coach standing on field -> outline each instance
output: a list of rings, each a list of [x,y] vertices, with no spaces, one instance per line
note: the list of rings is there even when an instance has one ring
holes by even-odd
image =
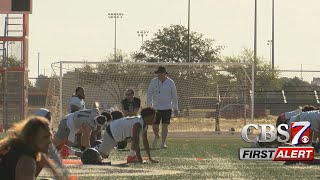
[[[156,119],[153,125],[153,129],[155,136],[152,146],[154,148],[156,147],[160,138],[159,132],[159,128],[160,120],[162,123],[162,142],[160,148],[167,148],[166,144],[166,140],[168,132],[168,126],[170,123],[171,114],[173,109],[175,115],[178,115],[178,101],[176,87],[174,81],[167,76],[167,72],[165,67],[158,67],[157,71],[155,71],[158,77],[152,79],[148,88],[147,99],[147,106],[155,108],[157,110]]]

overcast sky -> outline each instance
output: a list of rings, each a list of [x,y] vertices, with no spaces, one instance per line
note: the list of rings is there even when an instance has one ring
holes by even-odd
[[[30,45],[29,59],[30,77],[36,77],[37,71],[37,52],[40,52],[40,69],[46,68],[48,73],[51,63],[62,60],[77,60],[100,61],[109,53],[113,53],[114,43],[114,19],[108,19],[107,14],[113,12],[124,12],[123,18],[117,21],[117,48],[129,53],[138,50],[141,45],[141,38],[137,34],[137,30],[148,30],[150,35],[144,39],[150,39],[157,29],[175,24],[187,25],[187,6],[188,0],[95,0],[91,1],[77,0],[33,0],[33,12],[30,16]],[[275,0],[275,64],[283,69],[299,69],[301,64],[307,69],[315,69],[320,70],[319,62],[320,22],[319,0]],[[253,49],[254,9],[254,0],[191,0],[191,31],[196,31],[216,40],[216,45],[226,46],[221,55],[238,55],[244,47]],[[270,47],[266,44],[271,37],[271,0],[258,0],[258,55],[270,60]]]

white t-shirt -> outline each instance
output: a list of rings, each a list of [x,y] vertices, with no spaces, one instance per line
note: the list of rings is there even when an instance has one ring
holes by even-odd
[[[285,119],[289,119],[293,116],[295,116],[301,113],[302,112],[301,109],[298,109],[293,111],[287,112],[285,112]]]
[[[97,129],[97,125],[94,122],[94,118],[99,115],[98,110],[96,109],[84,109],[82,110],[74,112],[76,113],[71,113],[67,115],[67,125],[70,131],[68,138],[69,141],[74,142],[75,142],[75,134],[78,133],[81,128],[83,124],[88,124],[91,128],[92,130]]]
[[[73,96],[69,103],[68,111],[70,114],[71,110],[71,106],[74,105],[78,107],[79,109],[80,110],[85,109],[85,103],[83,99],[79,99],[81,98],[75,96],[74,98]]]
[[[320,112],[318,111],[307,111],[309,112],[304,112],[300,114],[300,121],[306,121],[310,122],[311,125],[310,129],[317,132],[319,131],[320,117]]]
[[[147,105],[148,107],[152,107],[158,110],[177,109],[178,111],[178,103],[177,92],[175,84],[173,80],[167,77],[167,79],[163,82],[162,82],[157,78],[152,79],[149,85],[147,95]]]
[[[110,123],[110,128],[112,135],[117,142],[123,141],[129,138],[132,138],[133,136],[133,128],[134,124],[139,123],[141,124],[142,128],[143,128],[144,123],[142,118],[138,116],[134,117],[127,117],[115,120]],[[142,133],[143,131],[139,132]]]
[[[76,128],[74,122],[74,113],[70,113],[69,115],[68,113],[66,120],[67,118],[67,127],[69,128],[70,132],[68,138],[69,141],[74,143],[75,141],[75,136],[78,131],[79,133],[80,128]]]
[[[288,132],[290,133],[290,129],[292,121],[293,122],[300,122],[300,115],[298,114],[299,115],[291,116],[289,121],[288,122],[288,127],[289,127],[287,131]]]

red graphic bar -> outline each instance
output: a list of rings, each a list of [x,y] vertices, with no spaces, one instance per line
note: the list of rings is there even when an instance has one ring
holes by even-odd
[[[273,160],[276,161],[310,161],[314,160],[314,148],[312,147],[278,147]]]

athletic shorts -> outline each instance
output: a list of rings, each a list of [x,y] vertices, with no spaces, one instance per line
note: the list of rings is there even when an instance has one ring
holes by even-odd
[[[170,124],[171,115],[172,111],[173,110],[169,109],[167,110],[157,110],[156,116],[156,120],[155,120],[154,124],[160,124],[160,120],[162,124]]]
[[[68,139],[68,137],[70,133],[70,131],[67,125],[67,119],[62,119],[59,124],[58,127],[58,129],[55,135],[55,137],[56,137],[62,140],[64,139]]]

